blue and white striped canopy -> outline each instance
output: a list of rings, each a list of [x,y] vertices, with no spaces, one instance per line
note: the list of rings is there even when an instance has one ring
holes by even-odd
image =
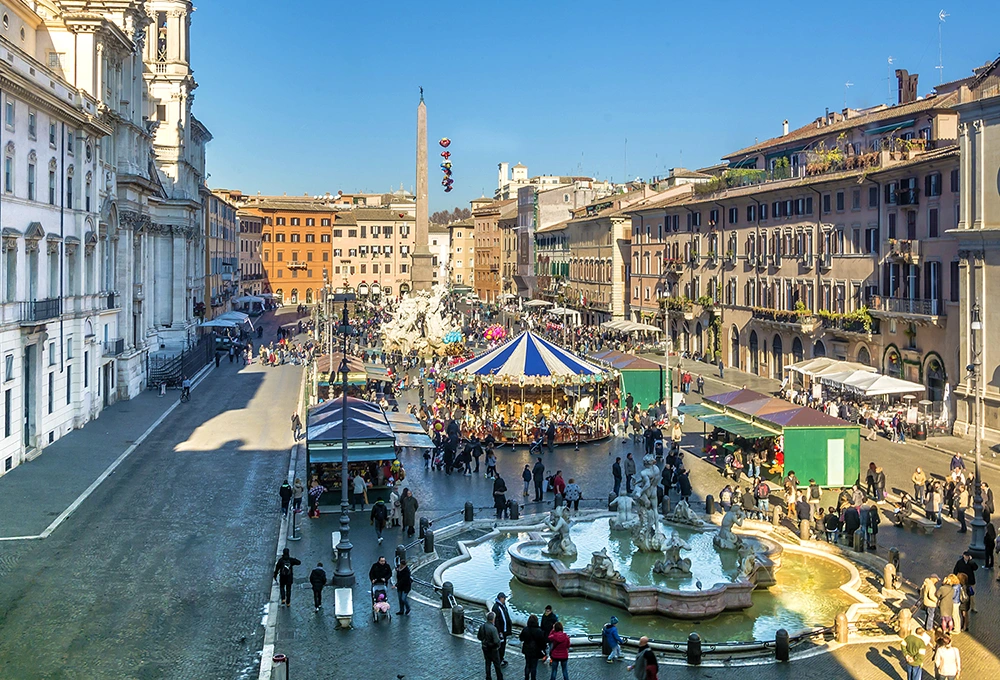
[[[596,376],[605,374],[606,370],[584,360],[526,330],[502,346],[469,361],[452,368],[451,372],[458,377],[489,376],[510,376],[514,379],[524,376],[529,379],[533,377],[576,376]]]

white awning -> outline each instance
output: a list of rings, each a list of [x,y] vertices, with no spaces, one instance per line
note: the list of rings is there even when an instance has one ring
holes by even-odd
[[[199,324],[201,327],[210,328],[235,328],[239,326],[239,322],[219,318],[206,321]]]
[[[240,304],[244,304],[257,303],[263,304],[264,300],[263,297],[254,296],[250,295],[245,295],[233,299],[232,302]]]
[[[552,303],[544,300],[534,299],[525,303],[525,307],[538,307],[551,306]]]

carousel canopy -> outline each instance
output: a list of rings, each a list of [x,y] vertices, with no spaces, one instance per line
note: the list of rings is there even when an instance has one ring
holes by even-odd
[[[516,381],[522,376],[535,383],[538,378],[564,378],[594,376],[604,376],[607,371],[545,340],[529,331],[525,331],[500,347],[453,368],[450,373],[458,379],[491,376],[509,376]]]

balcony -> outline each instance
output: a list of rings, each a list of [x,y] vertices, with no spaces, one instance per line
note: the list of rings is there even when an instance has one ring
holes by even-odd
[[[913,239],[891,239],[887,241],[887,258],[894,261],[910,264],[919,264],[920,258],[920,241]]]
[[[679,276],[683,271],[685,264],[680,258],[664,258],[664,270],[666,274],[671,275]]]
[[[827,271],[831,269],[833,262],[832,257],[832,253],[827,252],[825,253],[821,253],[818,258],[820,269]]]
[[[118,338],[116,339],[110,339],[103,342],[103,356],[108,357],[114,357],[119,356],[124,353],[125,346],[125,342],[123,338]]]
[[[944,307],[940,300],[932,299],[917,299],[881,296],[872,296],[869,300],[868,307],[872,314],[897,317],[912,321],[920,321],[936,323],[939,317],[945,314]]]
[[[844,334],[868,337],[880,334],[880,324],[879,319],[870,317],[864,318],[858,311],[850,315],[840,315],[840,314],[823,317],[823,324],[827,329],[835,332],[835,334]]]
[[[101,295],[104,304],[103,309],[109,310],[120,309],[122,305],[121,295],[117,292],[108,292]]]
[[[40,325],[49,320],[59,317],[62,309],[62,300],[58,298],[51,298],[49,299],[25,301],[18,303],[18,318],[22,326]]]
[[[897,190],[894,195],[896,200],[896,205],[903,207],[917,208],[919,201],[919,190],[914,188]]]
[[[822,326],[818,318],[807,310],[795,310],[789,311],[755,307],[752,311],[752,317],[766,326],[777,329],[793,330],[808,334],[812,333]]]
[[[307,263],[303,261],[290,261],[287,263],[288,269],[297,270],[302,270],[307,268]]]

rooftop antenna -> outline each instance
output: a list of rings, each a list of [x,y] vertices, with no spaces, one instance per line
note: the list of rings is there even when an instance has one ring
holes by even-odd
[[[936,68],[939,70],[939,82],[943,84],[943,62],[942,39],[942,27],[947,17],[951,16],[943,9],[939,11],[938,18],[939,19],[938,26],[939,50],[939,63]]]
[[[847,104],[848,88],[854,85],[853,84],[853,83],[849,81],[848,80],[845,84],[844,97],[844,108],[847,109]]]
[[[892,67],[894,60],[892,56],[889,56],[887,60],[887,88],[888,96],[887,103],[891,106],[893,101],[892,88]]]

